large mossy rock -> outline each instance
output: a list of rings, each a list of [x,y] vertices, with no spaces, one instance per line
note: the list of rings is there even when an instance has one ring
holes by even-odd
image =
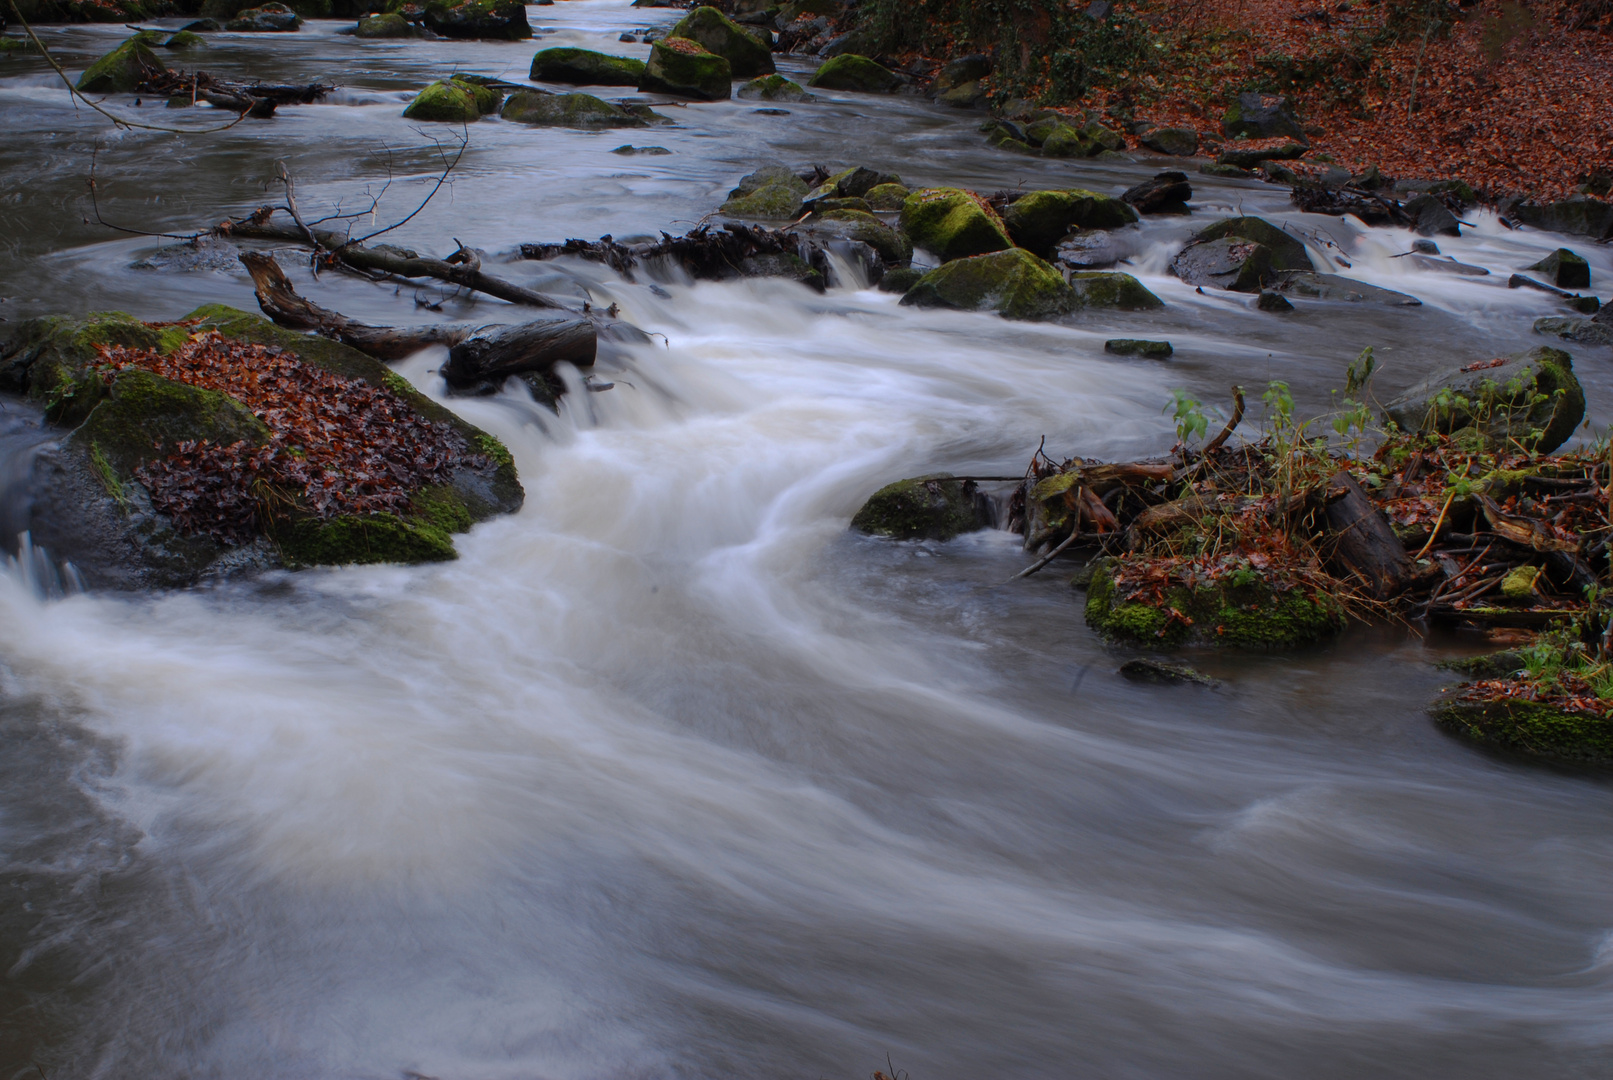
[[[1501,360],[1475,363],[1435,374],[1384,405],[1386,414],[1403,430],[1458,434],[1466,431],[1497,447],[1515,443],[1535,453],[1550,453],[1567,441],[1584,417],[1586,401],[1584,391],[1572,369],[1572,356],[1561,350],[1543,346]]]
[[[1591,273],[1588,261],[1569,249],[1560,248],[1526,269],[1539,272],[1554,285],[1562,289],[1574,289],[1589,288],[1591,284]]]
[[[1098,308],[1131,311],[1155,310],[1165,307],[1164,302],[1132,275],[1113,271],[1077,271],[1070,275],[1069,282],[1074,298],[1074,306],[1080,308]]]
[[[1139,221],[1137,211],[1122,200],[1082,189],[1036,191],[1026,194],[1009,205],[1003,215],[1008,234],[1016,244],[1044,258],[1049,257],[1062,239],[1074,230],[1118,228]]]
[[[846,52],[829,60],[818,69],[808,81],[810,87],[832,90],[869,93],[893,93],[902,85],[901,80],[892,72],[867,57]]]
[[[1156,127],[1145,130],[1138,138],[1139,143],[1145,148],[1161,154],[1177,157],[1191,157],[1198,153],[1199,145],[1199,135],[1194,129],[1171,127]]]
[[[562,94],[547,94],[534,91],[516,91],[504,102],[500,115],[504,120],[531,125],[583,128],[639,127],[647,125],[645,120],[617,106],[590,95],[580,93]]]
[[[1012,249],[955,260],[925,274],[901,299],[903,306],[944,307],[969,311],[995,311],[1007,318],[1025,320],[1047,319],[1069,312],[1076,304],[1075,293],[1056,269],[1022,248]]]
[[[1545,204],[1530,202],[1502,205],[1519,221],[1534,228],[1571,235],[1582,235],[1598,240],[1613,239],[1613,202],[1584,195],[1580,195]]]
[[[903,266],[911,260],[914,246],[905,235],[867,212],[853,209],[837,209],[825,212],[817,219],[830,224],[845,238],[866,244],[873,249],[887,266]]]
[[[167,69],[145,40],[138,36],[123,43],[91,64],[77,81],[76,87],[80,92],[101,94],[133,92],[141,83],[164,73]]]
[[[809,102],[815,100],[815,96],[806,91],[803,87],[782,75],[773,74],[753,79],[742,86],[734,95],[740,99],[761,100],[773,102]]]
[[[414,38],[422,36],[423,31],[397,13],[378,13],[358,18],[354,34],[357,38],[369,40]]]
[[[534,55],[530,70],[530,78],[537,81],[579,85],[620,86],[637,86],[643,78],[646,62],[631,58],[615,56],[580,48],[560,47],[541,50]]]
[[[1456,734],[1501,749],[1561,761],[1613,766],[1613,717],[1586,712],[1564,710],[1545,703],[1523,699],[1476,701],[1455,694],[1444,697],[1431,710],[1439,725]]]
[[[1320,643],[1341,632],[1347,622],[1341,605],[1331,597],[1301,588],[1275,589],[1259,573],[1249,569],[1193,588],[1178,584],[1157,595],[1126,596],[1116,579],[1126,574],[1127,559],[1108,561],[1097,567],[1088,586],[1085,615],[1088,625],[1106,637],[1126,643],[1152,647],[1177,646],[1191,643],[1265,649],[1291,649]]]
[[[302,18],[286,4],[274,2],[241,11],[226,23],[225,29],[234,32],[292,32],[301,29]]]
[[[1311,271],[1315,269],[1302,241],[1286,231],[1259,217],[1243,216],[1217,222],[1200,231],[1194,238],[1198,243],[1231,237],[1255,242],[1264,246],[1270,253],[1270,267],[1277,271]]]
[[[181,324],[149,325],[122,313],[34,319],[17,326],[0,350],[0,390],[26,394],[45,405],[47,420],[72,434],[37,459],[34,480],[37,495],[30,524],[36,541],[75,563],[92,585],[129,588],[186,586],[204,578],[267,567],[392,561],[417,562],[455,557],[451,535],[489,517],[518,510],[524,497],[508,452],[494,439],[418,392],[374,359],[336,342],[287,331],[256,315],[217,304],[193,311]],[[180,535],[156,509],[133,472],[194,440],[262,445],[270,431],[246,406],[225,394],[172,381],[133,367],[108,377],[96,345],[115,345],[168,352],[182,346],[190,335],[211,330],[238,341],[277,347],[331,373],[390,390],[427,421],[451,427],[484,457],[466,459],[448,484],[426,487],[413,495],[410,512],[317,519],[294,507],[278,511],[273,533],[249,544],[228,547],[204,535]]]
[[[745,79],[772,74],[775,70],[771,50],[767,44],[713,7],[703,6],[696,8],[676,24],[670,36],[695,41],[711,53],[722,57],[729,62],[732,77]]]
[[[462,39],[523,40],[533,37],[524,4],[519,0],[460,0],[456,3],[451,0],[428,0],[425,6],[424,21],[426,28],[443,37]]]
[[[769,165],[761,168],[742,178],[720,210],[722,214],[733,217],[783,220],[800,216],[803,196],[809,191],[806,182],[782,165]]]
[[[402,114],[412,120],[467,123],[498,111],[502,96],[501,92],[490,87],[450,79],[433,83],[421,91]]]
[[[959,188],[922,189],[912,193],[904,200],[899,225],[916,246],[934,254],[944,262],[1003,250],[1014,246],[1003,222],[980,198]]]
[[[1208,286],[1243,292],[1259,292],[1273,278],[1271,250],[1261,244],[1241,238],[1228,237],[1189,244],[1171,262],[1171,271],[1188,284],[1200,287]]]
[[[710,101],[729,99],[732,89],[732,71],[727,59],[710,52],[698,43],[685,38],[671,37],[654,41],[644,75],[639,84],[639,90]]]
[[[1287,137],[1308,143],[1305,133],[1287,98],[1277,95],[1248,92],[1239,94],[1222,117],[1222,131],[1229,138],[1245,137],[1252,139]]]
[[[953,479],[945,473],[897,481],[876,491],[852,519],[850,528],[864,533],[900,540],[925,539],[945,541],[964,533],[988,527],[990,520],[972,481]]]

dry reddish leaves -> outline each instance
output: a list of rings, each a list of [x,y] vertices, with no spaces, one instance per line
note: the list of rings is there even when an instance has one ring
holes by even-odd
[[[135,472],[158,510],[172,517],[182,534],[205,534],[227,543],[241,543],[261,534],[269,516],[293,508],[322,519],[340,515],[406,511],[412,495],[426,485],[448,482],[456,465],[486,465],[448,423],[430,423],[391,390],[337,376],[278,348],[233,341],[214,331],[194,336],[172,354],[113,346],[97,347],[112,372],[137,367],[171,380],[222,392],[240,401],[264,422],[271,432],[269,443],[256,448],[245,442],[223,447],[205,440],[183,442],[165,459],[152,461]]]

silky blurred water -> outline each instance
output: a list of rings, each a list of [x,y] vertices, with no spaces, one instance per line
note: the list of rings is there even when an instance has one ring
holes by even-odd
[[[1050,452],[1115,458],[1167,448],[1172,387],[1224,402],[1229,384],[1289,380],[1304,409],[1325,409],[1348,361],[1369,344],[1382,362],[1381,397],[1438,367],[1524,348],[1554,300],[1504,283],[1563,238],[1506,230],[1486,212],[1442,250],[1493,275],[1455,279],[1406,266],[1411,234],[1293,213],[1281,189],[1195,179],[1195,216],[1144,222],[1130,268],[1169,305],[1154,315],[1094,314],[1051,326],[908,308],[849,279],[823,296],[781,281],[626,283],[596,265],[509,263],[494,272],[608,305],[657,336],[611,366],[612,391],[568,395],[557,417],[518,394],[444,401],[512,447],[528,494],[525,509],[461,536],[454,564],[308,571],[159,596],[45,589],[31,552],[0,579],[0,1077],[352,1078],[858,1077],[892,1063],[916,1080],[1011,1077],[1591,1077],[1607,1075],[1613,1040],[1613,793],[1602,776],[1496,758],[1440,734],[1423,709],[1447,678],[1428,662],[1475,645],[1358,629],[1331,647],[1290,656],[1194,655],[1220,690],[1128,684],[1059,573],[1003,584],[1027,562],[1014,536],[988,531],[945,543],[885,543],[847,533],[849,515],[879,485],[924,471],[1017,474],[1044,435]],[[529,8],[537,42],[363,42],[316,21],[295,35],[212,35],[200,64],[215,73],[340,83],[331,101],[207,135],[114,131],[32,57],[0,62],[0,315],[115,309],[172,319],[209,300],[254,307],[245,272],[132,270],[165,242],[97,226],[84,195],[93,151],[102,216],[126,228],[181,234],[282,197],[271,180],[283,159],[309,212],[360,206],[392,178],[375,216],[384,225],[415,207],[455,130],[401,119],[413,90],[451,69],[523,80],[534,48],[569,43],[643,56],[616,35],[673,18],[615,0]],[[982,145],[975,117],[911,99],[832,94],[776,117],[745,101],[666,107],[674,126],[593,134],[479,121],[451,186],[390,240],[444,255],[455,237],[499,257],[523,241],[682,231],[758,163],[870,165],[921,183],[1081,185],[1116,193],[1158,167],[1014,158]],[[1165,272],[1173,251],[1201,223],[1241,210],[1289,223],[1339,272],[1420,297],[1420,308],[1308,303],[1281,319],[1252,311],[1250,296],[1198,294]],[[296,270],[299,288],[325,305],[373,321],[511,317],[499,303]],[[40,33],[74,73],[127,33],[116,27],[46,27]],[[0,417],[0,453],[11,472],[48,434],[14,401]],[[1166,364],[1105,357],[1104,339],[1169,337],[1178,352]],[[1607,349],[1575,353],[1597,424],[1608,417]],[[160,123],[204,128],[220,115],[112,98],[108,107]],[[440,351],[398,364],[402,375],[441,398]],[[1607,280],[1609,250],[1571,242]],[[611,154],[627,141],[673,151],[653,158]]]

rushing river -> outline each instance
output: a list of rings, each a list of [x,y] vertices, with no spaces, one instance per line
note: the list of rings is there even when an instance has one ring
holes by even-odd
[[[1229,384],[1288,380],[1305,411],[1321,411],[1359,349],[1377,348],[1381,397],[1439,366],[1525,348],[1552,299],[1504,284],[1561,238],[1504,229],[1486,212],[1444,251],[1495,272],[1482,280],[1419,273],[1399,259],[1411,235],[1293,213],[1281,188],[1195,179],[1196,217],[1147,221],[1130,267],[1170,306],[1156,315],[1097,315],[1053,326],[906,308],[844,274],[826,296],[783,282],[629,284],[593,264],[512,263],[496,271],[571,296],[591,295],[658,336],[609,372],[614,390],[569,395],[557,418],[517,393],[451,404],[513,448],[529,498],[523,511],[462,536],[455,564],[314,571],[167,595],[77,594],[26,548],[0,582],[0,1078],[379,1078],[858,1077],[891,1063],[920,1080],[1002,1077],[1593,1077],[1613,1067],[1613,791],[1602,777],[1495,758],[1438,732],[1422,710],[1446,678],[1429,663],[1475,644],[1358,630],[1330,648],[1288,657],[1195,655],[1220,690],[1128,684],[1058,572],[1004,585],[1027,559],[1007,533],[898,545],[848,534],[847,518],[875,487],[923,471],[1018,474],[1043,435],[1051,453],[1117,457],[1166,449],[1170,388],[1224,403]],[[616,36],[672,17],[609,0],[530,8],[536,42],[362,42],[321,21],[294,35],[213,35],[203,62],[214,73],[341,84],[331,101],[213,133],[114,132],[35,58],[0,60],[0,315],[121,308],[157,320],[214,300],[255,308],[244,271],[132,269],[166,242],[94,225],[84,191],[93,151],[103,217],[133,230],[184,233],[282,196],[272,177],[284,159],[305,210],[360,207],[392,177],[376,215],[383,225],[414,208],[454,131],[400,118],[414,89],[453,69],[523,80],[534,48],[569,43],[644,55]],[[590,133],[479,121],[451,186],[390,240],[445,255],[455,237],[498,254],[523,242],[686,230],[758,163],[873,165],[916,183],[1129,187],[1154,166],[1032,160],[984,147],[977,118],[912,99],[829,94],[779,116],[742,101],[668,108],[676,127]],[[1308,304],[1289,317],[1259,315],[1244,295],[1200,295],[1165,274],[1169,257],[1195,225],[1241,207],[1329,238],[1352,276],[1421,297],[1421,308]],[[298,272],[299,288],[323,304],[374,322],[499,317],[502,305],[411,290]],[[74,73],[127,33],[113,26],[41,29]],[[0,416],[0,483],[45,435],[14,402]],[[1178,353],[1165,364],[1104,357],[1109,336],[1169,337]],[[1575,354],[1598,423],[1613,404],[1606,349]],[[220,113],[112,104],[149,122],[203,128]],[[435,396],[440,352],[398,366]],[[1613,252],[1578,242],[1605,282]],[[666,147],[666,156],[613,155],[622,142]]]

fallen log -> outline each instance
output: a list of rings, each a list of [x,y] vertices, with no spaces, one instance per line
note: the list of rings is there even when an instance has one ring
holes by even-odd
[[[562,361],[586,367],[594,364],[598,334],[593,321],[579,317],[559,317],[514,325],[436,324],[417,327],[374,326],[362,323],[300,297],[272,256],[244,251],[239,257],[252,275],[260,307],[277,325],[318,333],[385,361],[400,359],[430,345],[449,345],[449,361],[441,370],[451,389],[460,393],[493,393],[512,375],[547,372]]]
[[[1360,579],[1375,599],[1387,599],[1401,592],[1414,573],[1414,565],[1384,516],[1370,500],[1348,471],[1340,470],[1328,483],[1324,504],[1324,517],[1331,541],[1331,558],[1343,571]]]
[[[478,260],[454,261],[424,257],[408,252],[368,248],[335,231],[269,223],[275,208],[265,207],[242,221],[227,221],[212,230],[215,235],[246,239],[267,240],[312,248],[344,266],[362,271],[379,272],[405,278],[433,278],[524,306],[565,310],[566,306],[553,298],[482,272]],[[464,259],[463,248],[455,256]]]

